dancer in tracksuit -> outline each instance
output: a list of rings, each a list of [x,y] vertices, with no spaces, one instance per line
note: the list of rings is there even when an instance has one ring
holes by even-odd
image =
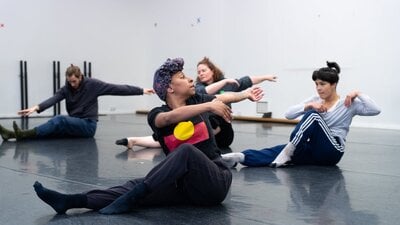
[[[253,88],[237,93],[228,93],[216,96],[195,94],[194,81],[186,76],[182,71],[184,63],[182,59],[168,59],[155,73],[153,86],[156,93],[167,104],[154,108],[148,115],[148,122],[159,141],[167,157],[151,170],[145,177],[131,180],[122,185],[103,190],[93,190],[86,193],[67,195],[43,187],[38,181],[34,185],[35,191],[40,198],[54,209],[57,213],[61,214],[72,208],[90,208],[104,214],[116,214],[128,212],[134,207],[139,206],[187,204],[200,205],[213,205],[221,203],[224,199],[231,185],[232,177],[230,170],[220,156],[219,150],[216,145],[208,117],[210,112],[214,113],[230,121],[231,117],[231,110],[225,103],[235,102],[247,99],[255,101],[260,100],[264,94],[260,88]]]
[[[373,116],[379,114],[380,110],[373,100],[366,95],[358,91],[352,91],[344,98],[340,98],[336,91],[337,84],[339,80],[340,67],[334,62],[327,62],[328,67],[325,67],[313,72],[312,78],[315,83],[318,95],[312,97],[297,105],[291,107],[286,113],[286,118],[293,119],[303,115],[302,119],[296,126],[291,134],[289,143],[259,150],[248,149],[239,153],[230,153],[222,155],[222,158],[232,166],[240,163],[246,166],[264,166],[279,167],[291,164],[335,165],[339,162],[344,153],[346,139],[352,119],[355,115],[366,116]]]

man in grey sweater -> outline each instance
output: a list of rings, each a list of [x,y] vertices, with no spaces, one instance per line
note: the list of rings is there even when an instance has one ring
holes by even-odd
[[[14,131],[8,130],[0,125],[0,134],[4,140],[15,138],[18,140],[30,138],[65,137],[92,137],[95,135],[98,118],[98,97],[104,95],[116,95],[121,96],[151,94],[154,93],[154,89],[144,89],[136,86],[111,84],[95,79],[84,77],[80,70],[80,68],[71,64],[66,71],[66,85],[64,86],[51,97],[41,103],[30,108],[19,111],[18,114],[22,116],[28,116],[34,112],[40,113],[48,108],[65,99],[68,116],[64,115],[59,115],[54,117],[45,123],[29,130],[21,130],[14,121],[13,125]]]

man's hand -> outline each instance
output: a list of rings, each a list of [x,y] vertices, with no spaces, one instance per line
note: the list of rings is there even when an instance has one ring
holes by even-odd
[[[28,116],[34,112],[37,112],[39,110],[39,106],[37,105],[35,106],[34,106],[30,108],[22,110],[18,112],[18,115],[24,116]]]

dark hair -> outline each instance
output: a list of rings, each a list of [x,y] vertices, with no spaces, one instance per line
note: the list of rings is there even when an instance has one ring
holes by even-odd
[[[339,78],[338,74],[340,73],[340,69],[339,65],[335,62],[328,62],[327,60],[327,67],[320,68],[320,69],[313,72],[312,77],[313,81],[319,79],[323,81],[329,82],[331,84],[338,83],[339,79]]]
[[[75,65],[71,64],[70,67],[67,68],[66,73],[66,77],[76,76],[74,77],[79,78],[83,75],[81,72],[79,67],[77,66],[73,66]]]
[[[200,66],[198,65],[203,64],[207,66],[213,73],[213,82],[216,82],[221,80],[224,79],[224,75],[221,69],[218,68],[214,63],[210,61],[208,57],[204,57],[200,62],[198,62],[197,66]],[[199,83],[201,83],[200,78],[199,80],[198,76],[196,81]]]

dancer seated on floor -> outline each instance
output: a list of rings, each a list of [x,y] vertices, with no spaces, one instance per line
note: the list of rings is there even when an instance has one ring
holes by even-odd
[[[255,87],[236,93],[227,93],[217,96],[196,94],[193,80],[182,72],[184,63],[182,59],[169,59],[155,72],[153,87],[157,94],[166,104],[152,109],[148,115],[148,122],[159,141],[167,157],[152,169],[145,177],[131,180],[122,185],[103,190],[92,190],[88,192],[79,194],[64,194],[45,188],[38,182],[34,183],[34,188],[39,198],[52,207],[57,213],[61,214],[72,208],[90,208],[104,214],[115,214],[128,212],[133,208],[139,206],[187,204],[200,205],[216,205],[223,201],[231,185],[232,175],[230,170],[220,157],[219,149],[216,145],[208,117],[210,112],[219,115],[228,121],[232,120],[230,108],[224,103],[236,102],[246,99],[257,101],[264,95],[260,88]]]
[[[4,141],[15,138],[18,140],[29,138],[67,137],[93,137],[96,131],[98,119],[98,97],[104,95],[116,95],[121,96],[151,94],[154,93],[154,89],[144,89],[136,86],[111,84],[95,79],[84,77],[79,67],[72,65],[66,69],[66,84],[50,98],[37,105],[30,108],[19,111],[18,114],[24,116],[28,116],[34,112],[40,113],[48,108],[65,99],[66,108],[68,116],[62,115],[56,116],[45,123],[29,130],[21,130],[14,120],[13,125],[14,130],[8,130],[0,125],[0,133]]]
[[[234,166],[238,163],[248,166],[264,166],[279,167],[291,164],[335,165],[339,162],[344,152],[346,139],[352,119],[355,115],[366,116],[373,116],[379,114],[380,110],[373,100],[366,95],[358,91],[352,91],[344,98],[340,98],[336,90],[339,79],[340,68],[338,64],[334,62],[327,62],[328,67],[322,68],[313,72],[312,79],[315,83],[318,95],[312,97],[297,105],[290,107],[286,113],[286,118],[293,119],[303,115],[302,119],[296,126],[291,134],[289,143],[285,145],[279,145],[274,147],[257,150],[250,149],[237,153],[230,153],[222,155],[222,158],[231,165]]]
[[[245,76],[239,79],[229,79],[224,77],[223,71],[205,56],[197,65],[197,71],[196,92],[204,94],[220,94],[226,92],[240,92],[256,84],[258,84],[264,81],[270,81],[275,82],[278,77],[271,75]],[[225,121],[224,119],[217,115],[212,115],[210,119],[218,147],[223,148],[229,147],[233,141],[234,135],[232,124]],[[120,139],[116,141],[116,145],[123,145],[130,149],[136,146],[155,148],[160,147],[160,143],[157,142],[154,136],[130,137]]]

